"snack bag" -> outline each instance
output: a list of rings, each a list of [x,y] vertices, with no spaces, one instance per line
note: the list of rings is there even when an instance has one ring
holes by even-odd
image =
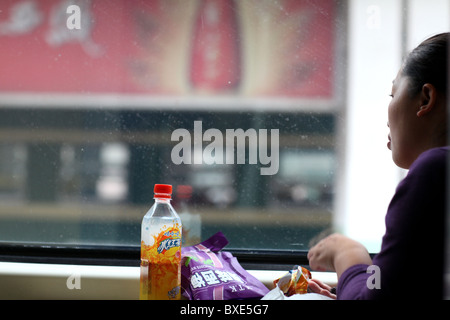
[[[229,243],[226,238],[220,231],[207,240],[194,246],[182,248],[181,287],[183,296],[191,300],[222,300],[245,299],[259,299],[269,292],[267,287],[245,270],[242,267],[234,256],[228,252],[220,251]]]
[[[279,279],[274,280],[274,286],[278,286],[283,293],[287,296],[291,296],[295,294],[303,294],[307,293],[308,285],[308,281],[312,278],[310,271],[300,266],[297,267],[290,271]]]

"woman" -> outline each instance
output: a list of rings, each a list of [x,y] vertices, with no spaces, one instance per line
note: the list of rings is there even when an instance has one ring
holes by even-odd
[[[407,176],[399,183],[386,215],[386,232],[383,238],[381,250],[372,260],[367,251],[361,244],[342,235],[334,234],[322,240],[309,251],[308,256],[311,268],[320,271],[328,270],[335,271],[338,278],[337,299],[369,299],[406,298],[414,294],[421,299],[433,298],[442,299],[443,293],[444,248],[446,217],[446,160],[449,149],[447,145],[447,65],[449,32],[431,37],[423,42],[409,54],[393,83],[390,104],[388,110],[389,141],[387,146],[391,150],[394,163],[401,168],[409,169]],[[312,282],[310,288],[314,291],[330,295],[322,284]]]

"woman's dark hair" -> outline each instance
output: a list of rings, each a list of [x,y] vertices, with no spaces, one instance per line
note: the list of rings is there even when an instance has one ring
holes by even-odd
[[[424,41],[407,56],[403,66],[403,75],[409,77],[411,86],[410,94],[414,95],[420,92],[424,84],[429,83],[435,86],[439,92],[446,94],[447,90],[447,77],[448,69],[447,65],[448,55],[448,50],[450,33],[442,33],[431,37]]]

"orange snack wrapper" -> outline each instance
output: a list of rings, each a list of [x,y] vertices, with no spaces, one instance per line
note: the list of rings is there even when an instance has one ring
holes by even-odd
[[[295,294],[303,294],[307,293],[308,285],[309,280],[312,278],[310,271],[305,268],[299,266],[292,270],[291,270],[279,279],[274,280],[274,286],[278,286],[283,293],[287,296],[291,296]]]

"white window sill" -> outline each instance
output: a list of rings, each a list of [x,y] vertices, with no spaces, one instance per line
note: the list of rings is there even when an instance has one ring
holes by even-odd
[[[91,299],[110,300],[114,299],[127,300],[139,299],[139,267],[92,266],[80,265],[44,264],[0,262],[0,299]],[[273,281],[286,273],[286,271],[271,271],[247,270],[268,287],[272,288]],[[336,273],[312,272],[312,277],[331,285],[336,285]],[[68,281],[73,288],[69,289],[67,285]]]

